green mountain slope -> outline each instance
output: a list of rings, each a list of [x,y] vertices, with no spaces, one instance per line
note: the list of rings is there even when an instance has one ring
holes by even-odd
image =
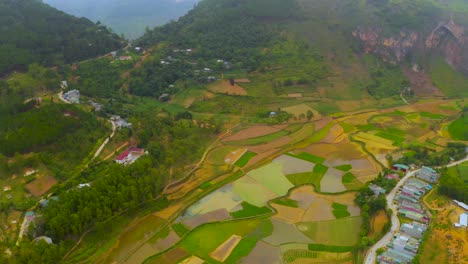
[[[286,57],[273,63],[271,53],[275,45],[285,46],[288,41],[305,46],[314,51],[310,59],[323,59],[322,70],[326,66],[330,69],[327,76],[324,72],[308,78],[315,81],[312,88],[321,90],[321,96],[338,99],[361,99],[368,96],[379,99],[398,95],[404,87],[410,86],[418,93],[428,96],[427,88],[410,78],[414,75],[428,76],[436,84],[449,77],[438,71],[433,58],[442,57],[444,63],[455,71],[468,76],[468,37],[468,21],[465,17],[467,4],[462,1],[453,2],[445,5],[439,1],[419,0],[415,1],[401,0],[397,1],[371,0],[367,1],[357,0],[288,0],[284,1],[204,0],[193,10],[179,20],[148,32],[139,40],[139,44],[150,46],[157,43],[165,43],[172,48],[193,48],[198,56],[207,59],[223,58],[230,61],[242,63],[241,68],[250,72],[264,70],[270,66],[286,68],[294,64],[293,57]],[[444,95],[452,97],[465,96],[467,92],[454,86],[441,88]],[[409,71],[409,78],[404,69],[419,69],[419,71]]]
[[[98,56],[122,46],[120,38],[116,35],[109,32],[105,27],[97,25],[86,19],[73,17],[57,10],[37,0],[0,0],[0,25],[0,50],[0,74],[15,70],[23,70],[27,64],[38,63],[49,66],[81,60]]]

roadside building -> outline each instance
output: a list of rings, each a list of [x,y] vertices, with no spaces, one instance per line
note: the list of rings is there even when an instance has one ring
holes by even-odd
[[[80,92],[78,90],[74,89],[75,90],[71,90],[64,94],[63,95],[63,99],[71,103],[79,104],[80,102]]]
[[[142,149],[134,147],[132,147],[128,149],[120,154],[115,160],[116,163],[121,164],[125,166],[129,165],[133,163],[139,158],[145,154],[147,153]]]
[[[405,223],[401,226],[400,231],[405,234],[408,235],[417,239],[421,239],[426,231],[428,226],[424,224],[416,222],[411,223],[413,224]]]
[[[468,210],[468,205],[462,202],[456,201],[458,200],[453,200],[455,204],[464,209],[464,210]]]
[[[406,173],[409,169],[409,166],[402,164],[394,164],[392,167],[393,170],[397,171],[401,171]]]
[[[124,128],[131,128],[132,126],[132,124],[127,122],[126,120],[117,115],[112,115],[110,119],[114,122],[115,126],[119,129]]]
[[[460,215],[459,223],[455,223],[454,226],[458,228],[467,228],[468,226],[468,213],[464,213]]]
[[[371,189],[377,197],[378,196],[381,194],[385,194],[386,192],[387,191],[383,188],[379,186],[374,184],[370,184],[369,187],[369,189]]]
[[[423,166],[421,170],[420,171],[416,173],[416,177],[432,183],[434,183],[438,181],[440,177],[440,175],[433,169],[429,167]]]
[[[389,180],[396,179],[394,180],[399,180],[400,176],[399,178],[399,175],[395,174],[389,174],[384,177]]]

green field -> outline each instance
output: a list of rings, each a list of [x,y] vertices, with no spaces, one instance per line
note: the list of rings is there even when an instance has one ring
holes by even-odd
[[[250,204],[246,202],[242,202],[242,209],[238,211],[234,212],[231,213],[231,216],[235,218],[242,218],[266,214],[271,212],[271,210],[267,207],[266,206],[262,207],[258,207]]]
[[[250,238],[260,239],[272,233],[271,221],[263,219],[251,219],[232,222],[207,224],[198,228],[188,235],[180,244],[181,247],[193,254],[206,259],[210,259],[209,254],[225,241],[233,235],[238,235],[243,237],[243,239],[247,237]],[[252,240],[237,244],[236,248],[229,258],[232,264],[235,262],[253,248],[252,244]],[[271,225],[267,225],[269,221]]]
[[[332,212],[336,219],[344,218],[350,216],[350,214],[347,209],[347,206],[342,204],[337,203],[333,203],[332,206],[333,210]]]
[[[282,164],[278,163],[271,163],[269,164],[249,172],[247,175],[262,184],[269,189],[280,196],[287,194],[289,190],[295,186],[282,174]]]
[[[185,235],[190,232],[190,230],[187,226],[182,223],[176,223],[172,225],[172,228],[176,233],[179,237],[183,237]]]
[[[297,158],[314,163],[323,163],[325,160],[325,158],[320,157],[313,155],[309,153],[303,152],[302,152],[298,154],[297,155],[289,153],[285,154],[296,158]]]
[[[273,203],[290,207],[296,208],[300,207],[298,205],[298,202],[295,200],[290,199],[286,198],[280,198],[275,200],[271,203]]]
[[[213,185],[212,182],[206,182],[202,183],[199,187],[200,189],[205,190],[212,186]]]
[[[342,171],[348,171],[352,169],[352,165],[348,164],[343,165],[337,166],[335,168]]]
[[[307,184],[311,184],[315,186],[315,187],[319,192],[320,188],[320,183],[323,177],[326,173],[328,171],[328,167],[325,166],[321,164],[316,164],[312,172],[309,172],[294,174],[287,175],[288,180],[296,186]]]
[[[359,190],[363,185],[352,173],[348,172],[347,173],[343,175],[342,180],[343,185],[345,186],[347,190]]]
[[[257,155],[257,154],[253,152],[247,151],[243,156],[236,161],[234,165],[241,168],[245,166],[250,160],[251,159]]]
[[[282,131],[284,130],[263,136],[252,138],[241,140],[239,140],[226,142],[224,143],[228,145],[241,146],[258,145],[268,143],[284,136],[288,135],[290,133],[287,131]]]
[[[457,165],[459,166],[449,167],[448,170],[449,174],[450,174],[454,176],[460,177],[464,182],[468,184],[468,162],[464,162],[464,163]]]
[[[306,222],[297,224],[298,228],[305,234],[313,240],[320,244],[331,245],[348,246],[352,246],[356,244],[358,240],[362,221],[361,217],[349,217],[340,219],[328,221],[314,222]]]
[[[451,137],[456,140],[468,140],[468,114],[466,114],[453,122],[448,126],[448,130],[450,134]]]
[[[332,245],[316,244],[310,244],[309,243],[308,248],[310,251],[318,251],[337,252],[337,253],[348,252],[353,251],[354,247],[352,246],[336,246]]]

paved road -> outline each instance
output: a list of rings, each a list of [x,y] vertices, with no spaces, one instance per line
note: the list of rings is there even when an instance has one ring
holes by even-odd
[[[399,230],[400,224],[399,220],[397,216],[397,206],[392,202],[395,196],[400,187],[404,185],[407,180],[411,177],[415,175],[419,170],[415,170],[408,173],[401,179],[393,190],[388,194],[386,199],[388,208],[392,209],[392,214],[391,218],[392,224],[390,231],[380,240],[369,249],[366,256],[365,264],[374,264],[376,260],[376,253],[377,249],[381,248],[387,245],[391,240],[395,232]],[[467,158],[452,163],[446,166],[449,167],[455,166],[464,162],[468,160],[468,156]]]
[[[111,135],[107,138],[105,140],[98,149],[95,153],[93,157],[93,160],[98,157],[104,148],[108,143],[110,139],[112,139],[114,135],[116,130],[116,126],[114,122],[114,121],[111,120],[112,127],[112,131]]]

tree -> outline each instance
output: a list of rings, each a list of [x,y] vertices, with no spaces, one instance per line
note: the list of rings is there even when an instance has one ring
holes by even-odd
[[[312,111],[310,110],[308,110],[307,113],[307,119],[310,121],[313,117],[314,115]]]

